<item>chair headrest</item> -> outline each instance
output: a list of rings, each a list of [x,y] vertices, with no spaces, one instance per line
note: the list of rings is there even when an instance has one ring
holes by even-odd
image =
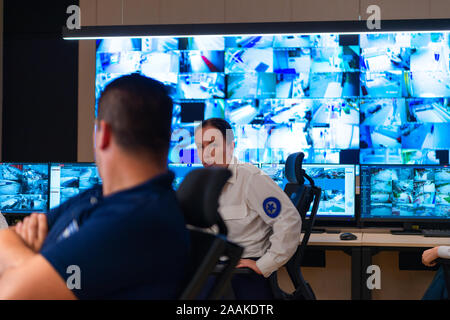
[[[302,176],[301,167],[304,157],[304,153],[300,152],[299,152],[289,155],[286,161],[285,168],[285,175],[289,182],[292,183],[298,183],[303,180]]]
[[[228,169],[218,168],[205,168],[192,171],[185,177],[177,190],[177,197],[187,224],[201,228],[208,228],[214,226],[222,221],[218,212],[220,194],[227,181],[232,175]]]

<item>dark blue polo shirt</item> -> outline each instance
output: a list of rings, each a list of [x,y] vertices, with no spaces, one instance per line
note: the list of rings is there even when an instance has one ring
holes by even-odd
[[[95,187],[67,201],[48,213],[49,233],[40,253],[46,258],[66,282],[77,283],[72,276],[76,274],[72,266],[79,267],[81,289],[71,289],[79,299],[177,299],[181,293],[188,259],[189,239],[183,216],[177,204],[175,193],[172,188],[173,173],[169,172],[154,178],[136,187],[103,197],[101,187]]]

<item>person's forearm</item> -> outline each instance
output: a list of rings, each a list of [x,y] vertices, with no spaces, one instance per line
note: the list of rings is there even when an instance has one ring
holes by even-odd
[[[17,266],[22,263],[27,259],[35,255],[35,254],[32,250],[28,248],[21,238],[12,229],[0,230],[0,278],[6,269]]]

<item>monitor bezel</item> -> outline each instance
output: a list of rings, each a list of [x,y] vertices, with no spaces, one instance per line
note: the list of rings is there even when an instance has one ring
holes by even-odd
[[[306,34],[322,34],[326,33],[333,34],[378,33],[407,32],[437,32],[450,31],[450,19],[399,19],[395,20],[381,20],[381,29],[371,28],[365,20],[326,21],[286,22],[264,22],[242,23],[215,23],[193,24],[168,24],[146,25],[126,25],[104,26],[83,26],[82,28],[70,30],[65,25],[62,29],[62,37],[66,40],[85,40],[102,39],[122,37],[131,38],[166,37],[214,36],[261,35]]]
[[[389,218],[385,217],[379,218],[363,217],[362,196],[362,180],[360,180],[360,194],[361,198],[359,212],[360,210],[360,221],[362,224],[367,223],[415,223],[424,225],[429,224],[441,223],[450,224],[450,218],[446,219],[420,218],[413,217],[409,218],[405,217],[397,218]],[[365,167],[375,167],[373,168],[382,167],[399,167],[397,168],[405,167],[410,169],[417,168],[441,168],[446,167],[450,168],[450,165],[434,165],[430,164],[428,165],[412,164],[408,165],[402,164],[360,164],[360,178],[364,166]]]

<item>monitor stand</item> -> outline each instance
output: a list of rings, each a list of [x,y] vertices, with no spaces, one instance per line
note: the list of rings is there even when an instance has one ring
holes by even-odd
[[[391,230],[391,234],[396,235],[422,235],[422,232],[417,225],[413,225],[412,223],[404,223],[403,228],[403,230]]]

